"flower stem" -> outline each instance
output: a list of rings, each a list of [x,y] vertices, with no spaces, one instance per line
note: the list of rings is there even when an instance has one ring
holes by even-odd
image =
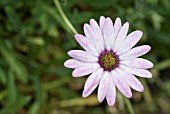
[[[58,0],[54,0],[55,6],[56,4],[57,9],[63,20],[70,29],[71,30],[73,34],[77,34],[78,33],[71,23],[70,22],[64,13]]]
[[[123,97],[128,110],[130,114],[135,114],[131,103],[129,99],[124,97]]]

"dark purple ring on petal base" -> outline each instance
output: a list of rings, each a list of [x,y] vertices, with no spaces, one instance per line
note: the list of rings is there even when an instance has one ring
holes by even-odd
[[[101,52],[98,58],[98,62],[102,68],[106,71],[111,71],[119,66],[119,59],[115,52],[112,50],[109,51],[105,49],[105,50]]]

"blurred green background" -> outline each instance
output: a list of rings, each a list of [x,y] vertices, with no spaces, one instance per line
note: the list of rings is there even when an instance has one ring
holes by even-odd
[[[74,35],[67,25],[63,20],[56,7],[53,0],[0,0],[0,114],[128,114],[128,109],[124,103],[122,96],[118,93],[115,105],[113,107],[109,107],[106,102],[100,103],[97,100],[96,90],[91,96],[82,99],[81,95],[83,90],[84,83],[87,77],[77,78],[73,78],[71,75],[72,70],[64,67],[63,64],[65,60],[69,59],[67,52],[68,50],[77,48],[82,49],[76,42],[73,36]],[[129,33],[137,29],[142,30],[144,33],[143,37],[137,45],[147,44],[151,45],[152,49],[144,58],[151,60],[156,66],[150,70],[153,75],[153,79],[140,79],[145,88],[144,93],[133,91],[133,98],[130,100],[136,113],[137,114],[170,114],[170,34],[170,0],[59,0],[60,3],[66,15],[75,28],[79,33],[83,33],[83,24],[88,23],[91,18],[98,20],[101,15],[110,17],[114,21],[116,17],[120,17],[123,23],[127,21],[130,23],[130,28]]]

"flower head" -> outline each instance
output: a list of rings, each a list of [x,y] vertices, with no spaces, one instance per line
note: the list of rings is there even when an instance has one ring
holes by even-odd
[[[139,41],[142,36],[142,32],[138,30],[131,33],[127,35],[129,27],[129,23],[127,22],[122,25],[120,18],[116,19],[114,25],[111,19],[101,16],[99,24],[93,19],[90,20],[90,24],[85,24],[84,27],[85,36],[78,34],[75,35],[75,38],[85,51],[81,50],[72,50],[68,52],[68,55],[74,59],[67,60],[64,64],[66,67],[76,69],[72,73],[73,77],[79,77],[91,74],[90,75],[85,84],[83,93],[83,97],[86,97],[90,95],[99,84],[98,91],[98,102],[102,102],[106,96],[107,101],[110,106],[114,105],[116,96],[116,86],[120,92],[126,97],[131,98],[132,94],[130,87],[136,90],[136,91],[143,92],[144,88],[138,79],[134,75],[146,78],[151,78],[152,74],[146,69],[153,67],[153,63],[145,59],[139,58],[137,57],[144,55],[152,48],[148,45],[144,45],[133,48],[132,47]]]

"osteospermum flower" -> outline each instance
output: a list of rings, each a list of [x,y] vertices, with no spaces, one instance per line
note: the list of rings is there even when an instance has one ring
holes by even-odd
[[[85,83],[84,90],[82,96],[85,97],[89,96],[93,92],[95,88],[99,85],[98,90],[98,101],[101,102],[103,101],[105,97],[109,105],[111,106],[115,103],[116,93],[116,86],[122,94],[128,98],[132,98],[132,93],[130,87],[136,90],[136,91],[143,92],[144,88],[138,79],[134,75],[146,78],[151,78],[152,74],[146,69],[153,67],[152,62],[142,58],[137,58],[147,53],[151,48],[149,45],[144,45],[133,48],[132,47],[139,41],[142,36],[142,32],[138,30],[131,33],[127,35],[129,27],[129,23],[127,22],[122,26],[120,18],[116,19],[114,25],[111,19],[101,16],[99,24],[93,19],[90,20],[90,24],[84,24],[84,28],[85,36],[78,34],[75,35],[75,38],[85,51],[81,50],[72,50],[68,52],[68,55],[73,58],[66,61],[64,64],[66,67],[76,69],[72,73],[73,77],[79,77],[91,74],[90,75]]]

